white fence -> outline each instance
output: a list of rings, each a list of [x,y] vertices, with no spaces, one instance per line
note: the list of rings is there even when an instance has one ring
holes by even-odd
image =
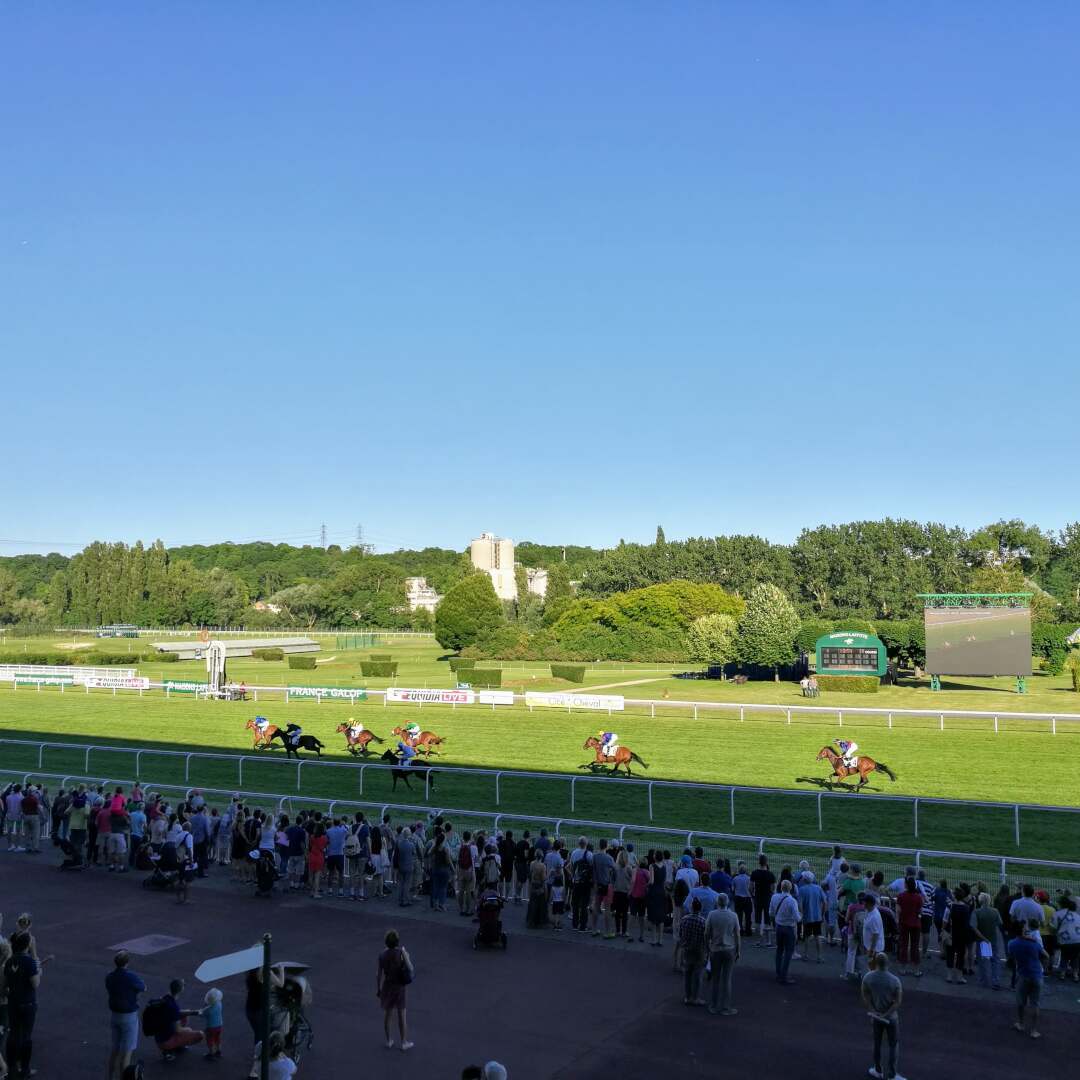
[[[77,682],[80,678],[105,678],[119,677],[134,678],[137,673],[135,668],[122,668],[110,666],[102,667],[91,667],[70,665],[0,664],[0,679],[8,680],[17,676],[30,676],[41,675],[43,683],[50,677],[74,678]]]
[[[675,781],[620,778],[617,782],[619,791],[629,788],[645,789],[649,821],[654,821],[654,789],[710,792],[724,799],[730,825],[736,825],[736,796],[781,796],[815,800],[818,832],[824,832],[823,799],[853,799],[911,806],[913,839],[919,839],[919,815],[921,806],[973,807],[982,810],[1007,812],[1012,814],[1015,845],[1021,847],[1021,811],[1080,814],[1080,808],[1041,804],[982,801],[860,793],[854,796],[850,793]],[[296,792],[302,791],[302,769],[350,769],[358,778],[357,794],[363,795],[365,770],[390,771],[402,768],[398,765],[369,762],[339,762],[270,756],[269,752],[239,754],[167,750],[152,748],[0,738],[0,744],[37,750],[37,768],[44,768],[46,750],[84,753],[83,771],[90,772],[92,754],[117,753],[135,755],[135,777],[142,778],[142,756],[184,758],[184,780],[191,782],[191,761],[229,761],[237,764],[237,786],[243,786],[245,763],[268,764],[295,770]],[[417,768],[415,775],[418,782],[423,777],[425,801],[431,798],[431,774],[493,778],[495,806],[502,806],[502,778],[535,780],[568,784],[569,812],[575,813],[577,784],[614,783],[609,776],[580,776],[558,773],[450,766],[433,763],[432,770]]]
[[[205,628],[212,636],[234,635],[247,636],[273,634],[292,634],[303,633],[309,636],[373,636],[407,639],[434,638],[433,632],[427,632],[407,630],[360,630],[354,627],[335,629],[311,629],[293,626],[288,628],[276,629],[217,628],[213,627],[199,628],[164,628],[136,627],[138,636],[198,636]],[[79,628],[63,627],[54,628],[54,632],[61,635],[92,634],[96,636],[100,628]]]
[[[247,802],[273,804],[279,813],[290,809],[293,804],[303,803],[331,814],[360,810],[377,810],[380,817],[392,812],[401,815],[447,816],[460,819],[490,822],[496,831],[505,823],[552,827],[554,836],[560,836],[563,828],[595,836],[616,837],[621,842],[638,838],[685,842],[688,848],[696,842],[715,851],[718,845],[744,845],[748,854],[821,852],[827,858],[830,846],[821,842],[756,835],[670,829],[623,823],[466,810],[406,804],[343,799],[332,800],[292,795],[199,787],[204,796],[219,796],[226,800],[238,795]],[[1032,870],[1038,873],[1037,883],[1049,886],[1080,879],[1080,863],[937,850],[853,844],[843,844],[845,852],[895,857],[894,871],[907,863],[923,869],[928,861],[948,871],[950,863],[992,867],[1004,883],[1008,877],[1010,865],[1022,869],[1026,880],[1033,880]],[[73,782],[133,786],[132,778],[88,776],[0,769],[0,774],[18,776],[23,783],[33,780],[56,780],[62,788]],[[145,785],[156,791],[189,793],[188,787],[145,780]]]

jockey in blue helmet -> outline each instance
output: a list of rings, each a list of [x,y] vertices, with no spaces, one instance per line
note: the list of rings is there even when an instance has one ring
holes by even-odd
[[[858,761],[857,757],[858,745],[853,741],[842,739],[836,739],[835,744],[843,755],[842,762],[845,767],[851,769],[858,769]]]
[[[417,753],[416,749],[404,741],[399,741],[397,745],[397,752],[403,767],[408,767]]]
[[[604,755],[608,757],[614,757],[618,748],[618,735],[613,732],[600,731],[598,735],[601,750]]]

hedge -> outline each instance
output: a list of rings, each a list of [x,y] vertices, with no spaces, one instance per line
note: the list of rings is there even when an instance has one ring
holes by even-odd
[[[154,651],[145,655],[143,659],[149,663],[172,663],[179,662],[180,658],[178,652],[166,651],[162,652]]]
[[[316,656],[309,654],[291,654],[287,657],[289,669],[308,670],[312,670],[316,668]]]
[[[369,657],[369,660],[377,662],[387,662],[392,661],[392,654],[376,654],[372,653]]]
[[[0,653],[0,664],[21,665],[78,665],[83,655],[78,652],[67,653],[55,652],[45,652],[29,650],[24,652],[20,651]]]
[[[586,669],[585,665],[564,664],[552,663],[550,667],[552,677],[562,679],[575,683],[584,683]]]
[[[360,662],[361,673],[365,677],[393,678],[397,675],[398,662],[381,660],[379,661],[368,660]]]
[[[463,669],[470,669],[475,667],[477,662],[475,658],[457,657],[450,657],[448,662],[451,672],[457,672]]]
[[[819,689],[855,693],[878,693],[880,682],[878,676],[863,675],[817,675],[816,677]]]
[[[76,653],[78,660],[66,662],[90,666],[132,666],[137,664],[144,658],[138,653],[116,653],[88,651]]]
[[[473,688],[496,688],[501,686],[502,680],[502,669],[468,668],[462,672],[463,680],[468,682]]]
[[[282,661],[285,657],[284,649],[277,647],[266,647],[252,650],[252,657],[265,661]]]

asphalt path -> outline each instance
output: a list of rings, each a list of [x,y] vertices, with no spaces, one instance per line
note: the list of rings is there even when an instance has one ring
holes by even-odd
[[[192,974],[206,958],[250,946],[272,932],[274,957],[309,963],[315,1000],[308,1013],[317,1038],[299,1073],[301,1077],[458,1078],[463,1065],[495,1059],[506,1065],[512,1080],[717,1077],[749,1072],[766,1078],[795,1070],[800,1077],[863,1078],[870,1063],[870,1026],[853,987],[842,980],[835,950],[824,965],[794,963],[795,986],[779,986],[771,976],[772,952],[748,947],[735,975],[736,1017],[716,1017],[682,1004],[682,980],[671,972],[670,950],[607,942],[577,933],[523,930],[524,905],[506,908],[509,951],[472,950],[474,925],[456,914],[433,915],[425,904],[402,909],[390,901],[361,903],[288,894],[262,901],[229,880],[224,868],[192,886],[190,905],[140,887],[143,874],[60,873],[51,851],[38,857],[0,852],[0,906],[10,933],[17,912],[31,910],[40,954],[56,954],[41,983],[34,1060],[40,1078],[104,1077],[109,1035],[103,978],[111,968],[111,947],[150,935],[180,940],[149,942],[157,951],[133,957],[132,966],[156,996],[174,976],[188,980],[181,1005],[197,1008],[206,990]],[[1038,1043],[1012,1031],[1011,994],[991,994],[968,985],[946,995],[940,975],[929,974],[918,982],[909,979],[902,1015],[901,1072],[910,1079],[965,1073],[989,1080],[1038,1075],[1069,1075],[1078,1012],[1076,986],[1055,984]],[[197,1047],[172,1063],[163,1063],[147,1039],[139,1047],[149,1077],[244,1076],[250,1063],[251,1034],[243,1014],[243,979],[235,976],[219,984],[225,995],[224,1059],[208,1064]],[[411,1052],[385,1049],[375,991],[375,967],[385,931],[398,929],[417,966],[416,980],[408,990]]]

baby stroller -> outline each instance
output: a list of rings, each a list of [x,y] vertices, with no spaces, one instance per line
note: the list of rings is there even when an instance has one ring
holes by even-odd
[[[59,869],[64,871],[73,870],[82,871],[85,867],[80,852],[66,839],[59,840],[59,846],[64,856],[64,861],[60,864]]]
[[[508,945],[508,938],[502,928],[501,917],[503,901],[494,890],[488,890],[480,896],[477,907],[479,925],[474,939],[473,948],[477,949],[481,944],[491,947],[500,946],[505,950]]]
[[[180,873],[180,867],[175,845],[171,843],[165,843],[158,857],[150,856],[153,861],[153,870],[150,876],[144,879],[142,884],[144,888],[162,890],[174,889],[177,885]]]

